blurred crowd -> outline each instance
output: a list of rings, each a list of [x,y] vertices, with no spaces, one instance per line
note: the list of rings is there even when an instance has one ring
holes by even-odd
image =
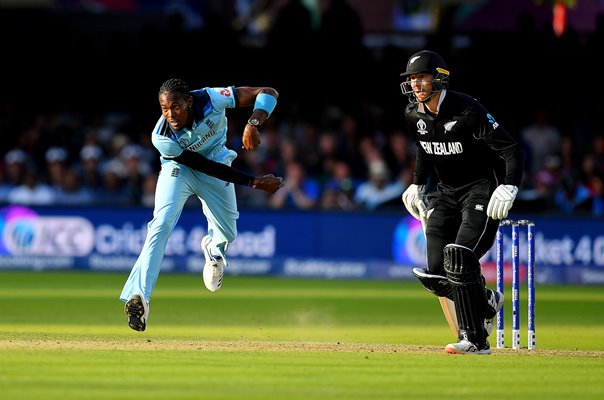
[[[580,87],[580,98],[574,99],[570,82],[562,79],[579,59],[584,63],[577,71],[587,71],[603,41],[604,19],[595,33],[583,38],[570,31],[562,38],[554,38],[549,31],[536,30],[528,20],[519,21],[518,30],[510,34],[467,33],[469,45],[453,45],[453,36],[436,32],[415,48],[386,46],[377,50],[364,47],[359,17],[345,0],[335,0],[318,29],[304,12],[303,2],[293,0],[285,2],[262,46],[239,42],[220,25],[223,44],[212,43],[207,51],[227,47],[233,59],[228,65],[204,66],[204,71],[157,67],[142,55],[155,57],[158,49],[168,45],[171,54],[186,54],[193,41],[205,43],[204,37],[217,32],[176,30],[179,40],[165,44],[161,31],[145,27],[137,52],[122,48],[119,74],[110,76],[112,63],[118,58],[103,52],[96,37],[94,49],[106,57],[95,66],[107,73],[90,80],[86,89],[60,72],[56,80],[48,79],[48,90],[28,90],[22,81],[6,84],[14,93],[1,99],[0,132],[3,138],[0,165],[0,204],[100,207],[133,206],[152,207],[160,157],[151,144],[150,133],[160,113],[156,91],[165,78],[182,77],[194,88],[205,86],[274,86],[281,94],[275,113],[261,128],[261,146],[255,151],[242,151],[240,141],[248,111],[232,110],[229,121],[229,147],[240,153],[233,166],[254,175],[273,174],[284,177],[285,186],[272,196],[243,186],[237,187],[240,209],[281,209],[355,211],[404,210],[400,197],[412,179],[416,147],[403,124],[402,111],[407,101],[398,88],[398,77],[409,55],[421,48],[431,48],[442,53],[452,72],[452,89],[475,95],[521,143],[527,155],[525,177],[514,209],[519,212],[604,216],[604,132],[596,120],[604,103],[602,83],[592,80]],[[514,49],[513,57],[485,58],[483,49]],[[91,51],[80,62],[84,64],[97,61]],[[81,37],[71,45],[84,48]],[[102,43],[111,48],[114,37]],[[200,207],[195,198],[187,206]]]
[[[284,118],[275,117],[268,120],[261,129],[262,145],[255,151],[242,151],[241,139],[245,118],[232,117],[229,121],[229,147],[240,153],[232,166],[253,175],[273,174],[284,177],[285,186],[270,197],[266,193],[243,186],[238,187],[239,203],[242,208],[275,208],[347,210],[363,209],[372,210],[390,204],[400,208],[400,196],[409,182],[412,171],[414,155],[406,134],[401,131],[361,135],[360,119],[335,107],[324,111],[329,117],[323,126],[303,119],[301,115]],[[130,115],[106,114],[91,120],[70,112],[53,115],[38,114],[32,123],[19,132],[17,145],[4,154],[0,170],[0,203],[32,205],[134,206],[152,207],[159,164],[159,155],[151,145],[150,132],[127,132],[131,124]],[[191,199],[191,206],[198,206],[197,199]]]
[[[284,177],[285,186],[272,196],[243,186],[237,186],[240,208],[256,208],[353,211],[358,210],[403,210],[400,197],[412,178],[415,156],[415,145],[403,129],[363,131],[371,126],[366,119],[374,115],[352,115],[334,105],[321,112],[326,118],[319,123],[305,119],[298,112],[276,113],[261,129],[261,145],[256,151],[241,150],[241,135],[245,121],[243,113],[230,119],[229,147],[240,153],[232,166],[254,175],[273,174]],[[64,113],[54,115],[38,115],[19,133],[17,145],[4,154],[0,167],[0,203],[29,205],[98,206],[104,207],[125,206],[152,207],[160,157],[150,142],[150,128],[146,131],[128,132],[131,116],[108,113],[90,120],[76,114]],[[519,137],[527,155],[525,179],[518,198],[516,210],[532,212],[554,212],[570,214],[604,215],[604,135],[595,135],[588,152],[579,153],[572,138],[550,123],[547,110],[537,110],[534,121],[520,129]],[[199,202],[192,197],[189,206],[198,208]]]

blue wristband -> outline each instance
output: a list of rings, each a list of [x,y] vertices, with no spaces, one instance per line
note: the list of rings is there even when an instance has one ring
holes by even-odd
[[[254,107],[254,111],[258,109],[265,111],[269,117],[277,104],[277,99],[273,96],[266,93],[261,93],[256,96]]]

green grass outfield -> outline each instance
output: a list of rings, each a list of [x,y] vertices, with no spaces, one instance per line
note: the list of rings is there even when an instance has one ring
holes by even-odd
[[[155,289],[147,331],[138,333],[129,329],[118,296],[128,273],[58,272],[0,272],[0,400],[55,399],[306,399],[532,399],[604,399],[604,286],[538,286],[536,310],[537,350],[493,349],[492,356],[446,355],[442,348],[453,339],[437,301],[416,282],[316,280],[226,276],[222,290],[212,294],[204,288],[200,275],[162,273]],[[526,290],[523,286],[521,309],[521,344],[526,348]],[[506,300],[506,345],[510,347],[510,302]]]

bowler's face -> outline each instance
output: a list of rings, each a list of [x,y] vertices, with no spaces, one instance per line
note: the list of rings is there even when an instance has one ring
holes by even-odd
[[[164,93],[159,96],[159,101],[163,115],[174,131],[181,131],[186,125],[189,118],[190,110],[190,104],[178,94],[174,93]]]

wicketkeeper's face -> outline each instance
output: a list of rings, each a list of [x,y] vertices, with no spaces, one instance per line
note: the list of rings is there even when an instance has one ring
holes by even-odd
[[[163,116],[174,130],[179,131],[185,127],[190,119],[191,114],[190,112],[192,104],[192,98],[185,99],[180,95],[176,93],[164,93],[159,96],[159,101]]]
[[[410,75],[408,83],[412,90],[418,101],[422,101],[429,97],[432,93],[433,89],[433,85],[432,81],[435,75],[423,73]]]

